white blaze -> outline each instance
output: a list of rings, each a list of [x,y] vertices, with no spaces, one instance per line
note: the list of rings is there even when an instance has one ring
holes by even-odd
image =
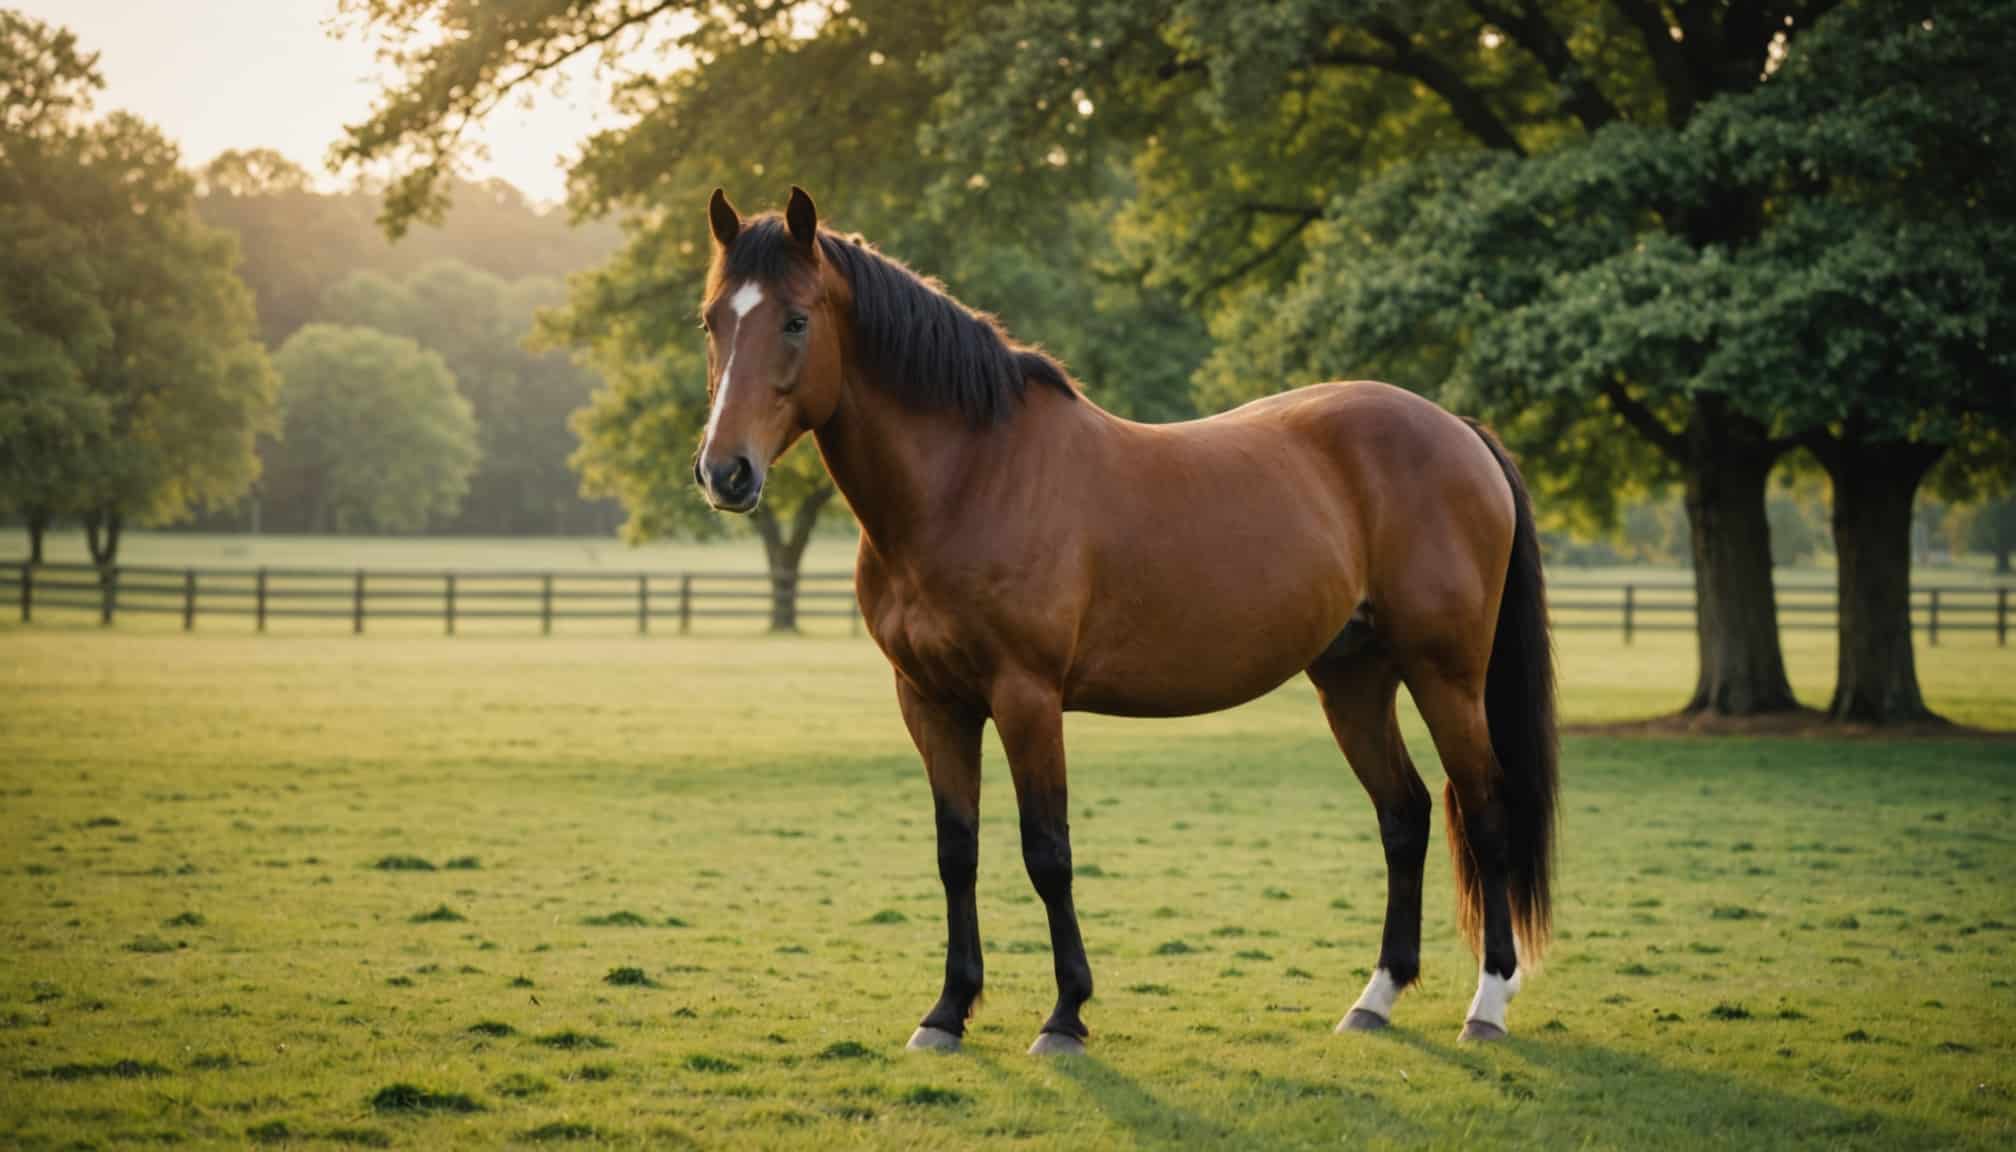
[[[745,316],[762,302],[764,294],[760,285],[754,282],[747,282],[730,299],[730,305],[738,320]]]
[[[705,431],[703,445],[711,445],[720,416],[725,404],[730,385],[736,342],[739,335],[739,321],[758,306],[764,298],[763,287],[752,281],[744,284],[730,297],[729,304],[735,318],[728,337],[728,349]]]

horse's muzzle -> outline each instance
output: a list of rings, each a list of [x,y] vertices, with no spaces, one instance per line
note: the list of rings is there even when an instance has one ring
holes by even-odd
[[[738,455],[708,466],[696,461],[696,475],[711,506],[718,511],[737,513],[749,513],[756,505],[761,494],[762,480],[754,465],[746,456]]]

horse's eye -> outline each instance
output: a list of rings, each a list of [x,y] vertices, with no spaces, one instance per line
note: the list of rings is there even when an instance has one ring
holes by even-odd
[[[801,335],[806,331],[808,324],[808,317],[803,314],[794,314],[786,319],[783,331],[787,335]]]

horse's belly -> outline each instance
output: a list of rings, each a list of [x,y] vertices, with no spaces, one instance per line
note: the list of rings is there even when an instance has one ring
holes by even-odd
[[[1082,636],[1065,694],[1068,709],[1131,716],[1182,716],[1225,710],[1264,695],[1305,669],[1347,626],[1359,598],[1339,572],[1287,583],[1301,585],[1287,590],[1278,579],[1268,588],[1215,596],[1208,586],[1174,584],[1175,593],[1098,608]]]

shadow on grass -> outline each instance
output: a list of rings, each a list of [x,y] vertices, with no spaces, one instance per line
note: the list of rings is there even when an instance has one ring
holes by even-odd
[[[1585,1043],[1513,1038],[1490,1052],[1433,1040],[1411,1030],[1395,1029],[1378,1039],[1355,1041],[1398,1044],[1495,1089],[1496,1098],[1393,1097],[1393,1084],[1264,1075],[1154,1089],[1096,1056],[1057,1060],[1055,1071],[1084,1093],[1083,1101],[1048,1093],[1041,1106],[1063,1112],[1088,1104],[1140,1149],[1304,1147],[1310,1142],[1309,1114],[1298,1103],[1325,1102],[1322,1113],[1331,1130],[1320,1138],[1375,1139],[1402,1146],[1449,1145],[1563,1147],[1721,1147],[1927,1149],[1969,1145],[1969,1135],[1909,1117],[1838,1105],[1748,1082],[1739,1074],[1674,1067],[1645,1056]],[[1027,1098],[1038,1086],[1013,1062],[972,1053],[965,1056]],[[1219,1115],[1205,1115],[1178,1102],[1187,1091],[1220,1100]]]
[[[1433,1039],[1412,1030],[1394,1029],[1388,1036],[1431,1059],[1466,1070],[1475,1079],[1496,1081],[1506,1097],[1518,1100],[1518,1131],[1507,1135],[1553,1146],[1688,1147],[1747,1146],[1893,1149],[1948,1148],[1969,1143],[1965,1134],[1902,1116],[1840,1106],[1746,1081],[1740,1074],[1674,1067],[1645,1056],[1587,1043],[1512,1037],[1492,1053]],[[1522,1065],[1510,1069],[1501,1055],[1513,1055]]]
[[[1204,1147],[1251,1149],[1303,1148],[1309,1145],[1307,1130],[1284,1137],[1208,1117],[1159,1097],[1132,1077],[1095,1056],[1055,1058],[1054,1069],[1080,1089],[1104,1118],[1127,1133],[1133,1146],[1144,1149],[1188,1149]],[[1377,1110],[1378,1116],[1353,1115],[1351,1128],[1375,1123],[1382,1134],[1409,1143],[1419,1143],[1423,1135],[1418,1126],[1389,1110],[1372,1098],[1330,1086],[1264,1077],[1254,1083],[1264,1091],[1291,1097],[1322,1096],[1349,1097],[1349,1105]],[[985,1055],[974,1053],[965,1056],[997,1079],[1010,1082],[1026,1102],[1033,1092],[1042,1096],[1041,1104],[1062,1111],[1079,1106],[1079,1102],[1049,1091],[1031,1080],[1027,1070]],[[1037,1058],[1025,1058],[1032,1069]]]

